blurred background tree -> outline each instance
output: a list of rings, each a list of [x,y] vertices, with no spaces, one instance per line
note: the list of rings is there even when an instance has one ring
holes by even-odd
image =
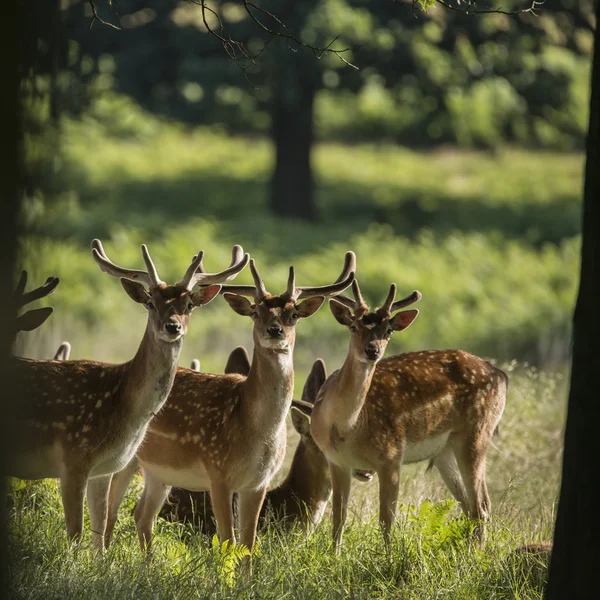
[[[355,71],[333,53],[316,60],[312,53],[283,39],[274,39],[257,25],[238,2],[217,1],[211,4],[228,36],[245,44],[252,56],[266,49],[255,61],[233,62],[215,37],[207,35],[202,8],[193,2],[166,0],[119,0],[117,12],[97,1],[98,12],[122,31],[96,23],[90,30],[92,11],[86,0],[51,0],[38,14],[38,74],[49,74],[39,82],[50,95],[50,116],[56,119],[60,110],[79,115],[93,98],[111,88],[129,96],[150,112],[193,125],[219,123],[228,133],[269,135],[275,143],[275,163],[272,170],[269,205],[276,215],[316,219],[311,151],[315,139],[360,142],[385,140],[417,148],[451,144],[459,147],[494,150],[507,143],[558,150],[582,149],[587,119],[587,77],[594,25],[593,0],[560,0],[544,6],[539,17],[529,13],[510,16],[503,14],[469,15],[435,6],[425,12],[406,3],[359,0],[312,0],[300,3],[267,0],[259,6],[275,15],[301,40],[316,47],[325,47],[336,37],[335,48],[350,48],[342,57],[361,68]],[[274,20],[257,11],[256,15],[270,28],[282,29]],[[218,30],[218,22],[213,12],[205,12],[208,25]],[[504,9],[521,7],[513,0]]]

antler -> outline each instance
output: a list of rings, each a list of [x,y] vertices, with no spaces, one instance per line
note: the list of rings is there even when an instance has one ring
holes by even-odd
[[[357,312],[366,313],[369,311],[369,308],[362,296],[358,282],[355,278],[352,285],[352,290],[355,298],[353,301],[352,299],[342,295],[336,296],[335,300],[346,306],[352,310],[356,316]]]
[[[286,300],[295,300],[304,299],[316,296],[336,296],[349,286],[354,280],[354,272],[356,264],[356,258],[354,253],[350,251],[346,253],[344,266],[340,275],[333,284],[317,287],[296,287],[295,282],[295,272],[293,267],[290,267],[286,291],[280,296]],[[250,267],[254,281],[255,286],[243,285],[222,285],[221,293],[229,292],[254,298],[256,303],[260,302],[268,293],[260,276],[255,265],[254,260],[250,260]]]
[[[334,283],[329,285],[317,287],[295,287],[295,283],[293,279],[293,271],[290,267],[290,276],[288,282],[288,289],[287,294],[293,285],[294,291],[290,297],[295,300],[304,299],[316,296],[337,296],[355,281],[356,261],[356,256],[354,252],[348,251],[345,256],[344,265],[340,274]]]
[[[145,283],[151,287],[156,287],[164,283],[159,279],[157,271],[151,258],[146,246],[142,244],[142,253],[148,272],[120,267],[111,261],[107,256],[100,240],[94,239],[92,242],[92,255],[97,264],[100,266],[101,270],[115,277],[124,278]]]
[[[394,302],[396,291],[396,285],[392,284],[384,304],[376,311],[381,315],[389,317],[395,312],[418,301],[422,298],[422,294],[416,290],[401,300]]]
[[[48,277],[45,283],[41,286],[26,293],[24,292],[27,281],[27,273],[24,269],[22,272],[14,293],[14,302],[17,309],[36,300],[49,295],[54,292],[60,281],[58,277]]]
[[[228,268],[218,273],[207,273],[202,264],[204,254],[202,250],[194,257],[192,262],[181,282],[189,291],[196,285],[210,285],[233,280],[238,273],[248,264],[249,258],[249,254],[244,252],[242,247],[238,245],[234,245],[232,251],[232,259]]]
[[[422,299],[422,295],[417,289],[410,294],[404,298],[400,300],[393,303],[389,312],[393,313],[400,309],[410,305]]]

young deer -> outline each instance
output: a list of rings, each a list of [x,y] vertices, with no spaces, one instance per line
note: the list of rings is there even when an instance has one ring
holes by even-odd
[[[20,278],[13,295],[14,317],[14,327],[13,338],[21,331],[32,331],[43,324],[53,311],[53,307],[46,307],[30,310],[18,316],[18,311],[24,306],[41,298],[52,294],[55,290],[59,283],[59,278],[55,277],[48,277],[46,281],[43,285],[28,292],[24,292],[27,282],[27,271],[22,271]]]
[[[302,392],[302,401],[292,400],[291,414],[293,426],[301,436],[286,479],[277,487],[268,491],[259,518],[259,524],[263,522],[270,509],[278,521],[283,521],[288,527],[298,522],[312,528],[319,523],[331,494],[331,485],[327,460],[311,438],[310,431],[310,422],[306,414],[310,414],[319,389],[326,378],[325,363],[319,358],[313,365]],[[160,512],[160,516],[169,520],[195,523],[205,535],[212,535],[216,532],[213,519],[214,515],[208,492],[195,492],[176,488],[171,491],[168,502],[164,504]],[[237,373],[247,376],[250,370],[250,360],[244,347],[238,347],[231,353],[224,373]]]
[[[487,362],[462,350],[434,350],[407,353],[381,360],[392,333],[407,328],[417,316],[418,310],[397,311],[421,298],[418,292],[394,303],[396,288],[393,284],[382,308],[372,312],[362,298],[358,283],[353,281],[354,300],[340,296],[329,303],[334,317],[351,331],[350,347],[344,366],[330,376],[321,388],[312,414],[311,435],[329,460],[333,489],[333,520],[336,551],[340,550],[350,491],[352,469],[375,470],[379,475],[380,501],[379,517],[386,543],[395,518],[401,465],[430,459],[440,472],[444,481],[467,515],[480,521],[478,534],[482,543],[490,505],[485,479],[485,458],[488,445],[504,410],[507,388],[507,375]]]
[[[148,423],[165,401],[172,385],[183,340],[192,310],[211,301],[222,289],[216,283],[232,279],[245,265],[249,258],[239,246],[234,247],[232,265],[223,272],[211,275],[197,272],[202,260],[202,251],[193,261],[181,282],[169,287],[160,280],[146,247],[141,247],[147,271],[138,271],[119,267],[108,259],[100,242],[95,239],[92,245],[93,258],[104,272],[119,278],[128,295],[147,309],[148,319],[145,334],[134,358],[127,363],[115,365],[86,360],[68,361],[13,359],[20,387],[19,397],[14,399],[11,428],[14,433],[14,457],[9,475],[25,479],[60,478],[67,532],[70,539],[80,539],[83,527],[83,500],[87,491],[94,546],[100,550],[106,521],[108,492],[111,474],[123,468],[134,455],[145,434]],[[206,285],[196,292],[192,291],[196,284]],[[147,291],[141,281],[149,285]]]
[[[324,297],[340,293],[352,283],[355,257],[348,252],[343,273],[334,284],[311,288],[296,287],[293,267],[291,268],[286,292],[275,297],[267,292],[253,261],[250,266],[255,286],[226,286],[224,297],[236,313],[253,318],[254,355],[248,377],[235,374],[220,375],[199,373],[186,369],[179,370],[168,402],[152,422],[145,439],[137,454],[137,460],[144,471],[144,490],[134,514],[142,549],[150,547],[154,520],[165,500],[171,486],[195,491],[210,490],[221,543],[228,540],[235,544],[232,498],[235,491],[239,493],[240,541],[252,551],[254,545],[258,518],[269,482],[280,467],[284,457],[286,444],[286,416],[291,404],[294,380],[292,355],[297,321],[315,314],[324,301]],[[106,535],[109,540],[124,493],[138,465],[133,461],[124,471],[114,476],[110,494],[110,512]],[[243,296],[254,297],[253,303]]]

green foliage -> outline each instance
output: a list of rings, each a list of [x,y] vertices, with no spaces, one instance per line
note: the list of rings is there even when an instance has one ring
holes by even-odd
[[[226,541],[221,544],[219,542],[218,536],[214,535],[211,542],[211,546],[217,567],[217,578],[225,584],[229,589],[235,586],[238,567],[243,558],[251,555],[250,550],[242,544],[234,545],[230,542]]]
[[[430,0],[419,0],[418,5],[358,0],[311,0],[289,9],[283,0],[265,0],[260,7],[279,16],[291,32],[307,44],[323,47],[348,48],[343,57],[361,68],[357,72],[331,53],[316,59],[309,50],[274,39],[247,72],[238,68],[216,39],[206,34],[199,5],[155,0],[151,9],[141,0],[122,0],[111,20],[124,24],[122,34],[107,28],[90,33],[84,0],[73,0],[60,21],[65,40],[53,40],[40,28],[41,73],[55,73],[51,81],[44,79],[45,88],[62,110],[79,115],[89,102],[111,88],[127,94],[154,113],[195,124],[220,124],[232,133],[268,133],[272,120],[273,100],[281,83],[278,73],[287,72],[316,86],[315,118],[318,138],[357,141],[390,139],[412,146],[431,146],[442,142],[480,148],[498,148],[508,143],[565,150],[582,147],[587,123],[591,29],[585,25],[593,19],[593,1],[556,0],[551,10],[544,6],[539,15],[467,15],[444,8]],[[250,53],[259,53],[268,38],[236,2],[215,2],[211,5],[221,14],[226,34],[246,42]],[[497,7],[493,2],[480,0],[476,7],[483,9]],[[512,0],[504,10],[523,8],[520,0]]]
[[[373,303],[381,302],[390,283],[396,281],[402,294],[416,288],[424,294],[419,319],[408,333],[394,336],[389,353],[426,347],[458,347],[497,358],[520,357],[540,364],[566,356],[578,268],[580,210],[579,199],[582,156],[509,150],[496,156],[454,152],[419,153],[392,146],[322,144],[315,151],[318,222],[309,224],[275,219],[267,211],[265,198],[273,148],[264,140],[226,137],[216,129],[183,130],[177,125],[154,119],[121,97],[106,97],[81,120],[62,120],[60,169],[49,192],[38,192],[25,203],[23,217],[31,232],[21,243],[22,263],[35,279],[57,274],[63,283],[47,301],[57,309],[43,329],[21,337],[19,351],[41,357],[50,355],[63,338],[72,341],[74,356],[126,361],[133,354],[143,329],[144,311],[129,301],[117,283],[101,272],[90,257],[89,242],[96,236],[104,240],[110,256],[131,266],[140,264],[139,244],[147,242],[165,280],[178,281],[194,252],[203,247],[209,269],[228,264],[232,244],[241,243],[255,258],[271,290],[283,289],[291,262],[304,283],[325,283],[337,277],[345,250],[353,249],[358,255],[358,276],[366,297]],[[221,369],[230,350],[239,343],[251,344],[250,325],[218,300],[194,314],[181,363],[199,356],[208,369]],[[315,317],[298,324],[297,368],[307,369],[317,355],[338,366],[346,350],[347,332],[336,323],[325,306]],[[123,322],[131,323],[132,335],[121,336]],[[240,282],[250,282],[249,272],[239,277]]]

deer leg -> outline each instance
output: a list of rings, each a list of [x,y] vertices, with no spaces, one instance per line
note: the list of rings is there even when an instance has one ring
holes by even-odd
[[[455,451],[458,464],[466,490],[468,502],[468,516],[478,521],[474,534],[480,548],[482,548],[485,540],[486,526],[491,506],[485,480],[485,459],[487,448],[487,440],[481,434],[475,438],[462,439],[455,443]]]
[[[257,490],[244,490],[239,493],[239,512],[240,534],[240,542],[248,548],[252,553],[255,543],[259,516],[264,500],[266,493],[266,488]],[[241,565],[242,577],[247,580],[252,575],[252,567],[251,556],[245,556],[242,560]]]
[[[352,470],[343,468],[329,462],[333,493],[332,497],[333,527],[333,535],[336,554],[340,555],[343,531],[347,515],[347,511],[352,479]]]
[[[433,460],[434,465],[438,470],[444,482],[454,497],[460,504],[463,513],[468,514],[468,500],[461,474],[454,451],[450,443],[442,449],[442,450]]]
[[[379,515],[380,524],[386,547],[390,549],[390,541],[391,529],[395,521],[398,498],[400,476],[401,460],[392,463],[388,463],[378,470],[380,510]]]
[[[94,547],[98,552],[102,553],[105,547],[105,533],[107,521],[108,507],[108,497],[112,474],[110,474],[89,479],[87,487],[87,495],[88,509],[90,516],[90,523],[92,534],[92,542]]]
[[[226,484],[220,481],[211,481],[210,492],[211,503],[217,524],[217,529],[220,542],[222,544],[226,541],[230,541],[233,545],[236,542],[234,528],[233,509],[232,505],[233,493]]]
[[[246,546],[251,552],[254,547],[259,516],[264,500],[266,493],[266,489],[260,489],[258,490],[244,490],[239,493],[239,508],[240,530],[240,542]]]
[[[142,495],[134,512],[134,518],[136,523],[140,545],[143,550],[150,550],[152,542],[152,532],[155,519],[170,490],[170,486],[166,485],[152,476],[149,472],[144,471],[144,489]]]
[[[105,533],[105,548],[109,547],[116,522],[118,518],[118,511],[130,483],[138,468],[138,460],[134,458],[124,469],[119,472],[113,474],[110,486],[108,501],[108,515]]]
[[[84,499],[87,482],[87,475],[80,472],[70,472],[66,471],[61,478],[61,492],[66,524],[68,538],[72,542],[80,542],[83,530]]]

